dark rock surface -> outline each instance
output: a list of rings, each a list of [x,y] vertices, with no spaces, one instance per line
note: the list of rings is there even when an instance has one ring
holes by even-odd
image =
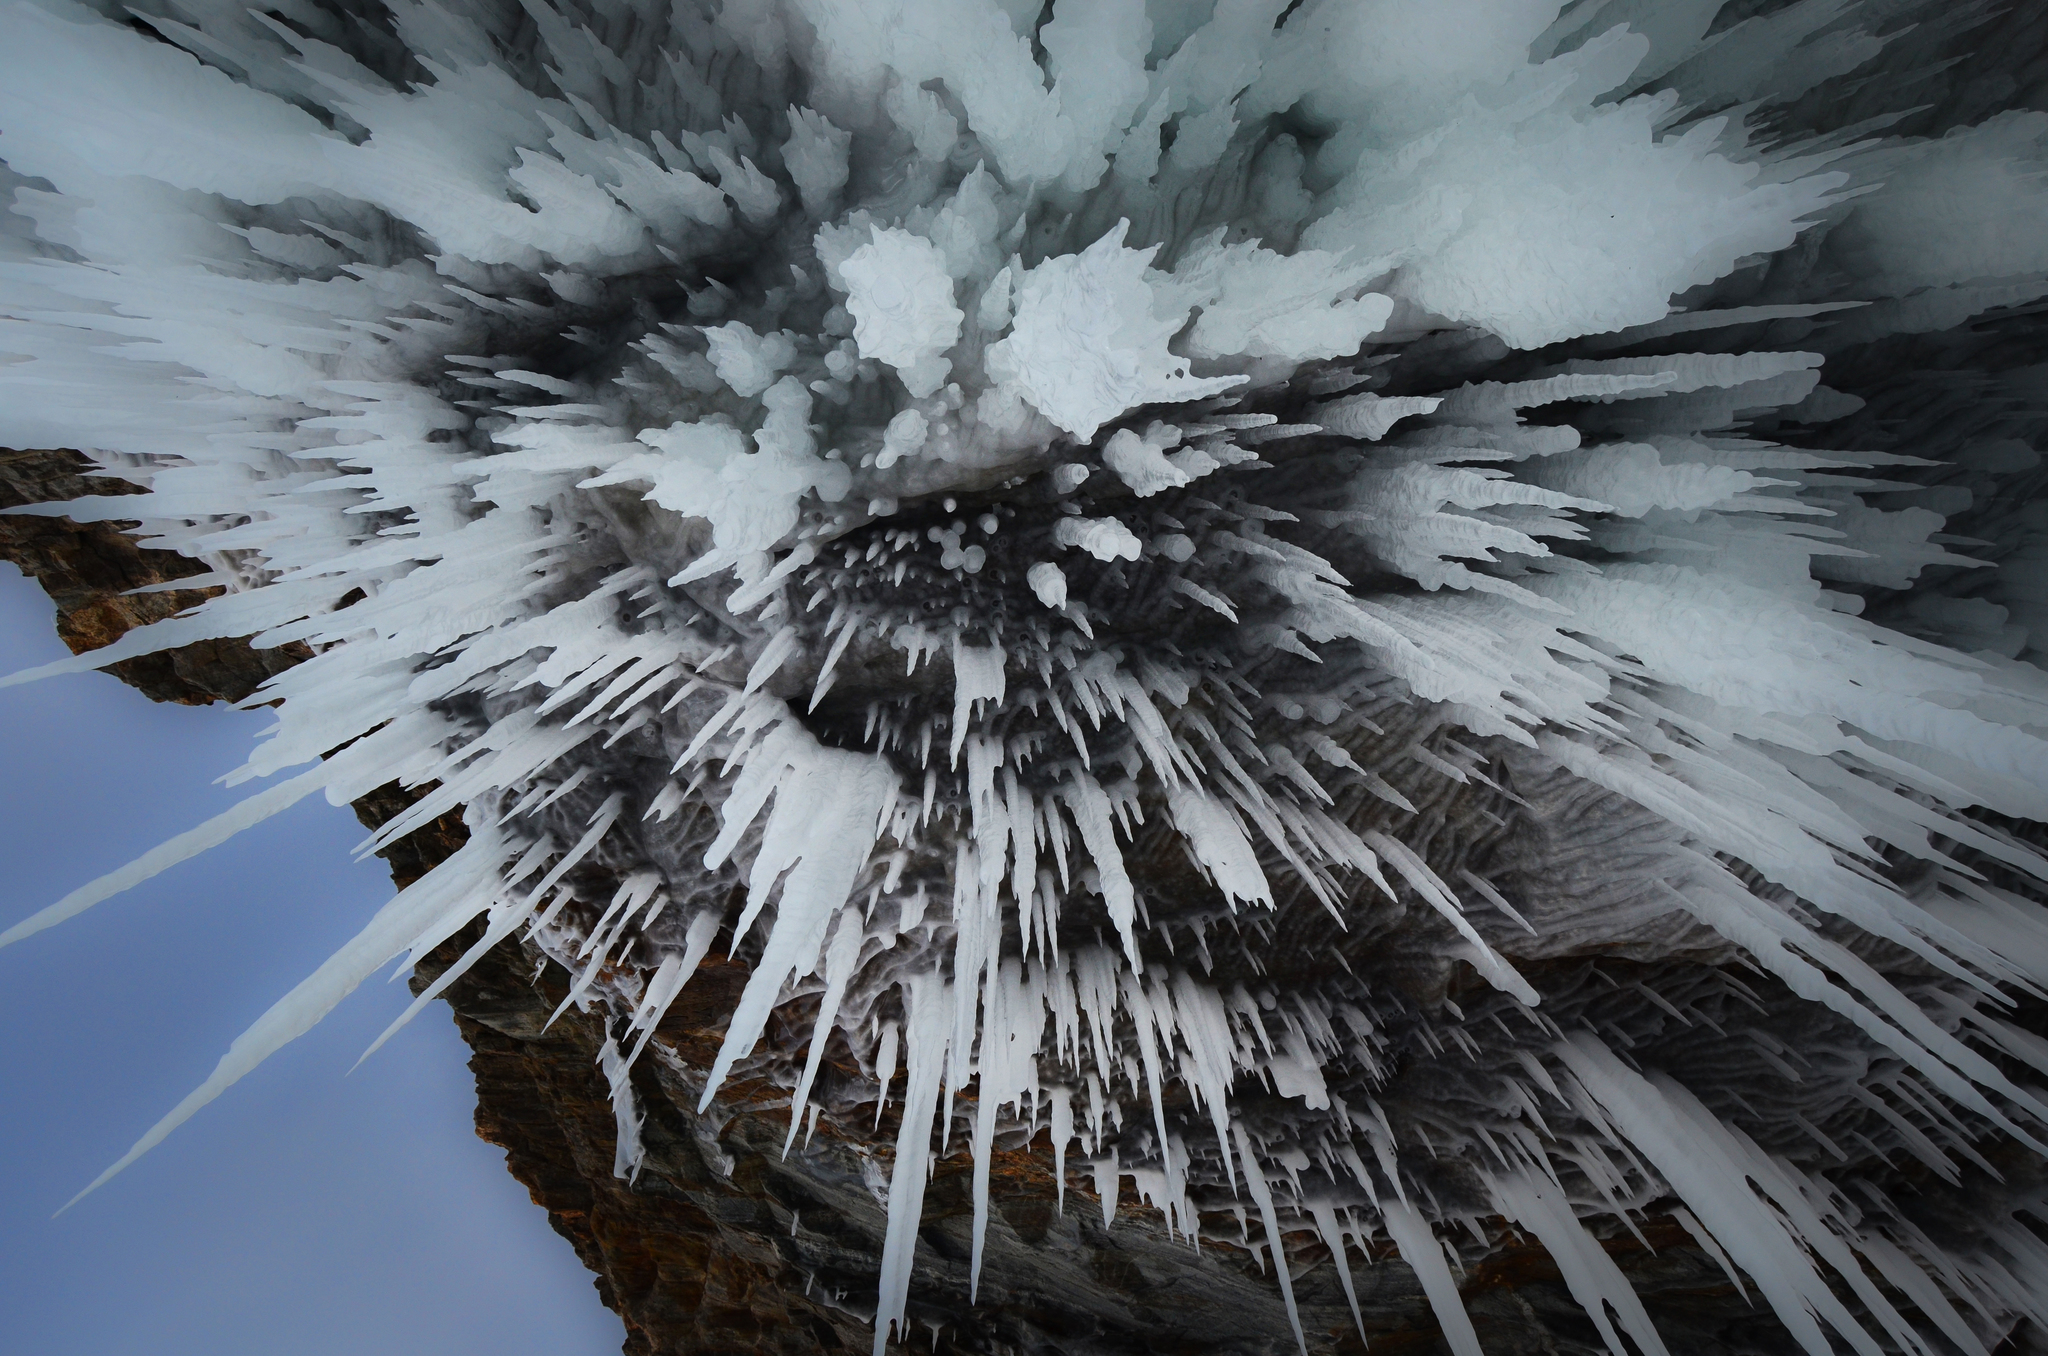
[[[710,959],[666,1017],[634,1076],[648,1158],[633,1182],[613,1176],[616,1121],[597,1059],[605,1034],[599,1016],[571,1009],[549,1024],[570,977],[515,940],[498,947],[445,994],[473,1055],[479,1135],[506,1151],[508,1167],[596,1276],[600,1299],[624,1318],[632,1356],[738,1352],[813,1353],[868,1349],[886,1209],[887,1160],[827,1127],[783,1156],[789,1091],[766,1083],[730,1082],[706,1115],[693,1110],[746,967]],[[1164,1218],[1127,1191],[1109,1227],[1082,1169],[1058,1201],[1047,1134],[996,1153],[986,1266],[979,1295],[970,1301],[971,1162],[960,1144],[940,1158],[926,1200],[910,1303],[914,1348],[943,1353],[1205,1353],[1276,1356],[1294,1349],[1277,1287],[1248,1249],[1210,1243],[1200,1251],[1167,1236]],[[200,574],[196,562],[139,547],[113,525],[0,515],[0,554],[39,580],[56,604],[58,633],[81,654],[200,600],[197,589],[124,596],[126,590]],[[1793,1348],[1769,1311],[1754,1308],[1672,1220],[1649,1219],[1640,1238],[1620,1232],[1605,1245],[1638,1289],[1672,1352],[1779,1353]],[[1528,1241],[1498,1248],[1462,1277],[1461,1289],[1487,1356],[1576,1356],[1603,1348],[1542,1247]],[[193,704],[240,699],[302,654],[223,640],[112,666],[111,670],[155,700]],[[1440,1352],[1445,1343],[1411,1269],[1388,1254],[1352,1264],[1373,1352]],[[1307,1233],[1287,1239],[1291,1274],[1311,1350],[1334,1353],[1363,1350],[1326,1248]],[[123,482],[87,475],[84,457],[58,452],[0,452],[0,493],[9,505],[134,490]],[[421,876],[464,841],[460,816],[448,814],[383,853],[399,886]],[[359,818],[372,827],[399,813],[415,795],[387,785],[355,803]],[[426,958],[412,982],[423,989],[478,937],[475,925]],[[875,1143],[889,1144],[896,1117],[885,1111]],[[809,1029],[798,1010],[787,1036]]]

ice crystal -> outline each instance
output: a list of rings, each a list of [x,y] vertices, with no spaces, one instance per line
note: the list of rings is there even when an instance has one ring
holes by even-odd
[[[1383,1236],[1414,1268],[1456,1353],[1478,1352],[1451,1268],[1485,1216],[1541,1240],[1615,1356],[1665,1347],[1597,1235],[1655,1205],[1749,1281],[1806,1352],[1983,1350],[2048,1296],[2035,1176],[1993,1188],[1987,1152],[2043,1154],[2045,1046],[2010,1011],[2048,984],[2034,823],[2048,817],[2048,547],[2032,495],[2045,410],[2028,376],[1926,374],[1883,410],[1821,382],[1868,351],[2048,296],[2048,114],[2009,111],[1934,138],[1885,137],[1918,88],[1907,4],[1402,1],[540,0],[507,3],[0,0],[0,158],[12,209],[0,238],[0,440],[81,447],[148,494],[43,510],[140,521],[146,541],[211,563],[214,601],[26,679],[216,637],[314,650],[252,697],[278,715],[238,779],[319,763],[1,935],[21,939],[317,790],[341,804],[391,780],[428,791],[372,847],[460,806],[470,840],[259,1021],[115,1172],[385,965],[487,923],[462,965],[522,931],[575,976],[571,1001],[605,1014],[621,1176],[640,1170],[632,1065],[714,944],[751,967],[701,1098],[742,1067],[791,1088],[791,1117],[870,1139],[898,1107],[874,1342],[903,1331],[932,1137],[960,1121],[975,1161],[976,1279],[995,1140],[1049,1124],[1059,1170],[1091,1173],[1108,1216],[1128,1175],[1176,1233],[1263,1247],[1292,1312],[1287,1235],[1345,1250]],[[1821,126],[1798,98],[1863,69],[1902,91],[1869,125]],[[1969,1223],[1935,1231],[1897,1191],[1896,1158],[1980,1193]],[[771,1013],[815,1000],[807,1046],[764,1046]],[[820,1094],[821,1059],[836,1042],[874,1081]]]

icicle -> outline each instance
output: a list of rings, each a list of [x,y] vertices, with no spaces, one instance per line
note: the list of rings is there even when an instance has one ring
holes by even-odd
[[[1111,827],[1110,804],[1099,784],[1086,773],[1076,771],[1060,790],[1095,865],[1109,916],[1123,942],[1124,953],[1134,971],[1142,971],[1142,960],[1134,937],[1135,896]]]
[[[608,1035],[600,1052],[599,1062],[609,1086],[610,1099],[615,1113],[616,1137],[613,1176],[631,1181],[636,1180],[645,1158],[645,1148],[640,1137],[642,1118],[638,1111],[630,1077],[630,1062],[621,1056],[616,1042]]]
[[[1291,1282],[1288,1264],[1279,1229],[1270,1186],[1245,1130],[1240,1124],[1232,1128],[1248,1188],[1262,1221],[1269,1253],[1298,1349],[1306,1356],[1307,1347]],[[1469,1353],[1458,1349],[1458,1356],[1477,1356],[1476,1344]]]
[[[1667,1356],[1667,1351],[1632,1286],[1598,1242],[1579,1223],[1552,1183],[1525,1176],[1494,1176],[1489,1183],[1495,1204],[1506,1218],[1528,1229],[1542,1243],[1558,1266],[1571,1293],[1598,1329],[1612,1356],[1630,1356],[1630,1350],[1619,1339],[1608,1317],[1607,1306],[1611,1304],[1623,1327],[1647,1356]]]
[[[711,945],[721,924],[721,916],[716,909],[704,909],[693,918],[685,933],[685,951],[679,956],[672,953],[664,958],[631,1020],[631,1028],[642,1032],[628,1062],[635,1063],[653,1037],[669,1007],[695,972]]]
[[[878,1088],[874,1126],[878,1130],[885,1109],[890,1099],[890,1086],[896,1073],[899,1041],[899,1025],[893,1020],[883,1024],[875,1058],[875,1075]]]
[[[249,797],[205,823],[170,840],[117,871],[98,878],[0,933],[0,948],[69,919],[91,907],[221,843],[237,833],[283,811],[331,781],[335,771],[331,765],[323,765]]]
[[[417,994],[402,1014],[385,1028],[356,1061],[358,1067],[430,1003],[467,972],[490,951],[506,939],[531,917],[540,899],[539,893],[533,893],[516,903],[500,901],[492,908],[489,922],[482,936],[466,950],[463,955]]]
[[[1472,949],[1474,964],[1493,985],[1531,1007],[1540,1004],[1540,996],[1514,968],[1487,944],[1465,917],[1456,900],[1432,870],[1407,846],[1377,831],[1368,831],[1360,837],[1388,860],[1421,897],[1456,929]]]
[[[1334,1207],[1323,1201],[1312,1201],[1306,1206],[1329,1252],[1363,1344],[1368,1338],[1355,1290],[1355,1286],[1345,1250],[1344,1234],[1338,1222]],[[1615,1356],[1626,1356],[1622,1352]]]
[[[1099,1198],[1104,1230],[1108,1229],[1113,1222],[1120,1194],[1120,1171],[1116,1152],[1113,1147],[1107,1155],[1093,1159],[1090,1164],[1094,1186]],[[1102,1122],[1098,1111],[1093,1120],[1099,1140]]]
[[[1014,991],[1005,974],[990,974],[985,988],[978,1074],[979,1078],[972,1145],[971,1224],[970,1303],[977,1297],[986,1239],[994,1135],[998,1106],[1008,1092],[1011,1056],[1010,1007]],[[1003,966],[1006,972],[1017,964],[1012,960]]]
[[[430,937],[429,948],[474,917],[508,855],[492,836],[482,833],[387,903],[358,934],[276,1004],[234,1042],[209,1077],[63,1208],[67,1208],[116,1175],[274,1052],[307,1031],[372,972],[404,950]]]
[[[890,1185],[887,1224],[881,1267],[874,1356],[883,1356],[892,1330],[903,1336],[908,1283],[921,1213],[939,1085],[946,1058],[951,1012],[950,984],[926,975],[911,975],[903,982],[908,1075]]]
[[[1831,1347],[1814,1316],[1820,1315],[1859,1351],[1876,1356],[1880,1350],[1820,1277],[1787,1227],[1759,1200],[1744,1180],[1751,1166],[1732,1162],[1720,1147],[1698,1133],[1704,1122],[1669,1097],[1670,1084],[1660,1087],[1631,1070],[1592,1037],[1579,1035],[1555,1046],[1555,1052],[1594,1099],[1620,1124],[1632,1145],[1643,1154],[1754,1282],[1797,1342],[1812,1356],[1827,1356]]]
[[[1050,1132],[1054,1151],[1054,1173],[1056,1193],[1056,1212],[1064,1214],[1065,1166],[1067,1149],[1074,1136],[1074,1127],[1070,1089],[1060,1085],[1055,1085],[1049,1089],[1051,1100]]]
[[[1007,691],[1003,651],[998,648],[983,649],[964,646],[956,635],[952,644],[955,689],[949,764],[956,767],[970,724],[970,712],[977,703],[1000,703]]]
[[[1426,1294],[1454,1356],[1483,1356],[1470,1317],[1462,1302],[1446,1258],[1445,1246],[1436,1238],[1428,1222],[1407,1203],[1381,1203],[1381,1213],[1384,1224],[1404,1260],[1410,1264]]]
[[[777,915],[760,960],[740,998],[700,1099],[699,1112],[707,1108],[733,1062],[752,1049],[786,981],[814,967],[830,920],[843,905],[855,879],[865,865],[896,792],[894,775],[881,760],[824,748],[800,728],[785,723],[773,737],[775,748],[756,753],[739,780],[757,779],[750,795],[737,786],[726,804],[722,832],[705,854],[707,869],[722,861],[772,789],[776,799],[750,876],[747,905],[735,933],[742,934],[783,872]],[[801,775],[780,776],[801,769]]]
[[[612,828],[623,808],[624,796],[623,792],[614,792],[592,814],[589,829],[557,862],[529,893],[529,902],[537,901],[557,884],[588,855]],[[535,932],[545,927],[570,896],[565,894],[534,922]]]
[[[1460,1356],[1477,1351],[1438,1225],[1481,1226],[1402,1167],[1394,1134],[1453,1174],[1492,1174],[1497,1205],[1543,1242],[1610,1349],[1663,1350],[1559,1180],[1619,1218],[1657,1190],[1741,1288],[1754,1279],[1806,1348],[1929,1349],[1887,1298],[1896,1289],[1966,1348],[1944,1287],[1994,1327],[2048,1286],[2048,1249],[2012,1219],[1982,1220],[1986,1261],[1950,1257],[1881,1205],[1869,1218],[1704,1109],[1739,1104],[1801,1154],[1807,1136],[1869,1190],[1900,1147],[1952,1182],[1998,1160],[1978,1131],[2048,1154],[2048,1104],[1997,1061],[2048,1065],[2048,1047],[1993,1014],[2048,983],[2040,857],[1997,823],[2048,817],[2032,406],[1988,359],[1967,420],[1924,391],[1859,417],[1857,437],[1926,454],[1821,447],[1863,400],[1817,385],[1825,354],[1734,350],[1766,323],[1835,354],[1896,333],[1941,356],[1944,329],[2048,296],[2038,217],[2048,120],[2012,109],[1932,141],[1885,141],[1884,127],[1757,136],[1815,90],[1909,91],[1925,73],[1870,5],[1802,4],[1709,33],[1712,0],[1646,26],[1593,3],[1504,19],[1486,52],[1418,73],[1386,53],[1459,49],[1457,26],[1423,6],[1267,5],[1051,7],[805,4],[799,42],[759,3],[704,16],[607,2],[580,19],[533,0],[503,33],[433,21],[306,33],[199,4],[141,34],[107,8],[12,3],[0,74],[9,173],[30,185],[0,242],[0,442],[83,449],[141,491],[24,511],[139,524],[140,541],[202,563],[205,604],[0,686],[234,636],[300,658],[253,693],[278,726],[230,780],[291,778],[0,934],[13,943],[321,788],[339,805],[391,783],[421,795],[363,843],[373,852],[460,808],[472,840],[255,1025],[137,1153],[394,955],[417,961],[481,914],[483,933],[370,1049],[521,928],[604,1023],[622,1174],[641,1162],[630,1072],[723,928],[752,968],[702,1092],[704,1110],[797,988],[820,999],[783,1149],[818,1126],[817,1078],[839,1028],[877,1075],[876,1127],[908,1057],[876,1339],[903,1334],[922,1194],[971,1082],[976,1294],[999,1135],[1050,1121],[1058,1205],[1077,1133],[1111,1225],[1122,1177],[1192,1238],[1191,1195],[1245,1180],[1300,1341],[1274,1190],[1287,1186],[1330,1250],[1357,1319],[1337,1180],[1377,1200]],[[1811,1058],[1764,1034],[1742,984],[1656,973],[1575,996],[1565,965],[1519,974],[1450,878],[1553,956],[1654,953],[1697,919],[1771,974],[1846,1036]],[[1381,925],[1435,929],[1506,998],[1414,1000],[1379,977]],[[1744,1093],[1704,1059],[1698,1096],[1656,1068],[1696,1021],[1750,1066],[1803,1080],[1797,1106]],[[1482,1123],[1408,1099],[1394,1119],[1368,1093],[1418,1060],[1494,1099]],[[1295,899],[1370,930],[1302,984]],[[1710,300],[1801,238],[1842,269],[1771,269],[1772,305]],[[704,869],[746,877],[735,919],[684,868],[716,815]],[[1238,1074],[1270,1086],[1276,1124],[1232,1122]],[[1339,133],[1306,151],[1272,122],[1299,104]],[[1863,940],[1916,955],[1936,987],[1898,983]],[[1190,937],[1206,972],[1267,977],[1226,991],[1179,968]],[[1685,333],[1729,351],[1622,356]],[[1175,852],[1222,896],[1178,897]],[[1642,1065],[1538,1013],[1541,997]],[[787,103],[802,88],[857,130]]]
[[[859,955],[864,934],[858,912],[850,909],[840,912],[826,956],[825,967],[826,989],[822,995],[805,1065],[792,1099],[791,1125],[783,1148],[785,1158],[796,1134],[799,1108],[806,1103],[836,1020],[840,1002]]]

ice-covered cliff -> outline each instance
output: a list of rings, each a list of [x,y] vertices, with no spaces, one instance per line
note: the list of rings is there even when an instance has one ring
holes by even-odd
[[[2048,789],[2048,528],[2039,499],[2044,400],[2033,307],[2048,294],[2048,112],[2033,110],[2040,25],[2026,14],[1897,0],[1021,3],[986,0],[327,5],[7,0],[1,62],[0,441],[77,448],[145,493],[46,506],[75,520],[132,520],[219,595],[76,660],[98,666],[243,636],[298,657],[248,699],[277,704],[244,807],[0,934],[14,943],[306,794],[353,802],[396,783],[373,848],[459,812],[466,833],[342,952],[269,1011],[110,1176],[393,959],[436,957],[420,1002],[501,972],[513,948],[560,978],[549,1014],[590,1037],[620,1198],[731,1179],[733,1124],[755,1172],[809,1182],[845,1226],[811,1272],[878,1350],[928,1323],[968,1349],[1119,1350],[1139,1332],[1219,1349],[1325,1344],[1333,1294],[1368,1328],[1350,1262],[1398,1255],[1457,1356],[1484,1347],[1460,1290],[1491,1257],[1540,1248],[1581,1313],[1577,1339],[1651,1354],[1736,1338],[1666,1334],[1614,1258],[1656,1234],[1776,1315],[1763,1349],[1985,1350],[2042,1305],[2044,862],[2037,849]],[[1092,1184],[1107,1239],[1125,1181],[1206,1300],[1066,1333],[1020,1298],[1042,1273],[1005,1206],[1041,1174],[1070,1247],[1068,1184]],[[959,1162],[963,1257],[947,1259],[926,1198]],[[1263,1259],[1266,1301],[1220,1300],[1229,1257]]]

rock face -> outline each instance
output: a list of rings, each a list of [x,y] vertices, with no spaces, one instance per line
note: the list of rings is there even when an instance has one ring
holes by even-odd
[[[0,515],[0,555],[37,580],[57,605],[56,633],[75,654],[105,647],[130,629],[168,617],[203,600],[218,589],[177,589],[137,595],[129,591],[206,573],[207,566],[173,553],[143,549],[115,523],[82,524],[44,516]],[[108,670],[152,699],[189,705],[241,700],[268,677],[307,656],[303,645],[260,651],[242,642],[205,642],[174,651],[117,662]],[[89,494],[117,495],[142,493],[140,487],[91,473],[91,464],[77,452],[0,450],[0,508],[65,501]]]
[[[479,1135],[506,1150],[508,1166],[594,1273],[600,1298],[624,1318],[632,1356],[741,1351],[811,1353],[870,1347],[875,1265],[883,1243],[887,1174],[866,1148],[825,1129],[784,1151],[788,1089],[735,1080],[702,1116],[693,1110],[746,967],[709,960],[661,1024],[652,1053],[633,1073],[647,1158],[633,1181],[613,1175],[617,1122],[597,1058],[605,1036],[599,1018],[572,1009],[549,1021],[568,991],[568,974],[514,940],[501,945],[444,994],[473,1053]],[[1167,1235],[1164,1217],[1127,1190],[1111,1223],[1075,1164],[1062,1202],[1045,1132],[998,1150],[983,1284],[969,1298],[970,1162],[961,1144],[940,1158],[926,1201],[909,1314],[936,1352],[1283,1354],[1294,1346],[1277,1287],[1249,1249],[1211,1244],[1199,1252]],[[44,517],[0,516],[0,553],[40,581],[58,605],[58,633],[79,653],[198,601],[196,589],[126,596],[124,591],[194,576],[202,567],[175,555],[143,549],[113,526]],[[1605,1239],[1674,1352],[1781,1353],[1795,1348],[1769,1311],[1755,1309],[1674,1220],[1650,1218],[1640,1234]],[[1487,1356],[1602,1351],[1598,1336],[1545,1251],[1531,1240],[1499,1249],[1461,1278],[1461,1290]],[[222,641],[112,667],[152,699],[192,704],[239,699],[301,655]],[[1389,1255],[1354,1266],[1358,1302],[1374,1352],[1437,1351],[1445,1342],[1411,1268]],[[1319,1353],[1363,1350],[1329,1253],[1304,1235],[1288,1244],[1307,1345]],[[119,481],[89,476],[76,452],[0,452],[0,490],[9,506],[133,490]],[[461,821],[449,814],[384,853],[400,886],[419,877],[463,842]],[[474,925],[424,960],[412,982],[422,990],[480,936]],[[358,816],[374,827],[400,812],[413,798],[393,785],[357,801]],[[804,999],[780,1014],[793,1033],[810,1029]]]

